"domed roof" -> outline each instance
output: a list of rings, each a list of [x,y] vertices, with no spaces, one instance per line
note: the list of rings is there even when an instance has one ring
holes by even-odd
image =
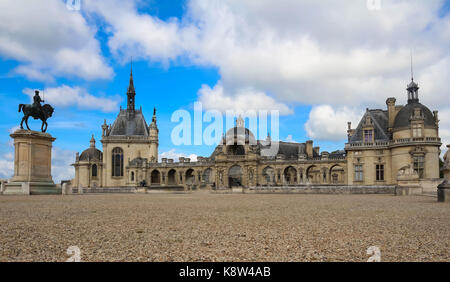
[[[235,136],[236,137],[237,141],[241,141],[241,143],[244,139],[246,144],[247,143],[256,144],[256,140],[253,134],[249,129],[242,127],[234,127],[229,129],[226,133],[226,140],[234,140]]]
[[[433,113],[425,106],[422,104],[416,101],[412,102],[410,102],[400,110],[396,116],[394,123],[394,129],[404,128],[405,127],[409,127],[410,125],[410,120],[413,115],[414,117],[414,112],[416,108],[420,109],[424,118],[424,125],[427,126],[435,126],[435,122]]]
[[[102,158],[102,152],[94,147],[90,147],[82,152],[79,159],[81,161],[100,161]]]

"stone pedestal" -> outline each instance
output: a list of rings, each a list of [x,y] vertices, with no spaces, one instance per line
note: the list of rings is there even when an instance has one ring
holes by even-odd
[[[57,188],[52,179],[51,172],[51,155],[52,143],[55,139],[50,134],[27,130],[19,129],[10,135],[14,140],[15,153],[14,168],[14,175],[5,186],[4,195],[31,195],[54,194],[62,194],[61,188]]]
[[[397,185],[395,188],[395,195],[399,196],[416,195],[421,195],[423,191],[422,187],[421,187],[418,174],[413,170],[411,166],[407,166],[407,167],[402,168],[399,172],[397,176]]]

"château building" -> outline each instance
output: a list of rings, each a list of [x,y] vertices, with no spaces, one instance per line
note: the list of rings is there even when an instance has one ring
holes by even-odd
[[[395,97],[386,99],[387,109],[368,109],[355,129],[348,123],[348,142],[343,150],[329,153],[313,145],[313,140],[302,143],[291,142],[272,141],[269,136],[264,140],[256,140],[252,132],[245,127],[244,121],[240,116],[236,121],[236,126],[228,130],[222,140],[209,157],[199,157],[195,162],[187,158],[179,158],[178,162],[164,158],[158,162],[158,129],[155,109],[150,125],[147,125],[141,109],[135,109],[135,91],[131,69],[127,97],[127,109],[121,109],[113,125],[102,124],[102,151],[96,148],[96,142],[92,136],[90,143],[90,147],[75,157],[75,177],[72,182],[73,187],[93,188],[102,187],[140,187],[173,189],[226,189],[236,186],[247,188],[269,186],[335,185],[340,186],[371,186],[395,185],[406,179],[423,186],[439,179],[439,159],[441,142],[439,136],[439,123],[437,111],[432,112],[419,102],[419,86],[412,78],[407,87],[407,105],[397,105]],[[263,154],[264,148],[277,142],[278,152],[272,156]]]

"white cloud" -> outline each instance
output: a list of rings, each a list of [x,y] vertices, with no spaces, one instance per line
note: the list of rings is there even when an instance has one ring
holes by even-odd
[[[53,88],[49,88],[45,89],[43,93],[40,93],[41,97],[45,96],[45,102],[51,104],[55,106],[63,107],[76,106],[81,109],[89,109],[100,110],[104,112],[113,112],[117,110],[120,98],[117,96],[113,98],[101,97],[97,97],[88,93],[86,90],[79,87],[72,87],[65,85],[61,85],[63,86]],[[31,100],[34,95],[34,90],[27,88],[23,90],[23,93],[29,96]]]
[[[242,89],[233,95],[233,94],[226,94],[221,82],[220,82],[211,88],[207,85],[203,85],[199,92],[199,100],[203,105],[206,110],[217,110],[225,113],[228,110],[233,110],[241,112],[245,112],[251,110],[264,110],[268,111],[275,110],[279,111],[281,115],[294,113],[287,105],[276,102],[274,99],[263,92],[254,90],[250,88],[246,89]]]
[[[347,136],[346,132],[347,130],[347,122],[357,123],[362,116],[363,113],[355,109],[344,108],[334,109],[329,105],[314,106],[310,112],[308,121],[305,123],[305,127],[308,137],[315,139],[339,141],[344,140]]]
[[[293,136],[289,134],[286,138],[285,141],[286,142],[296,142],[293,140]]]
[[[424,1],[383,1],[382,10],[374,12],[367,9],[365,1],[335,1],[261,0],[257,1],[245,0],[213,1],[209,0],[192,0],[187,2],[187,10],[182,20],[172,20],[165,21],[139,12],[133,0],[119,6],[110,1],[97,1],[88,3],[88,11],[99,13],[110,26],[109,46],[115,54],[129,57],[130,53],[151,61],[159,61],[166,65],[172,61],[180,60],[199,65],[215,66],[219,69],[224,96],[231,99],[247,94],[246,89],[252,89],[253,93],[263,93],[284,104],[289,103],[347,105],[358,106],[383,105],[386,97],[395,96],[402,102],[406,98],[404,87],[407,82],[410,51],[413,47],[418,81],[427,70],[450,68],[450,62],[443,58],[448,52],[450,45],[450,17],[438,18],[438,9],[444,2],[440,0]],[[436,99],[450,101],[448,96],[440,91],[434,94]],[[434,86],[438,89],[445,89],[440,81]]]
[[[186,155],[186,154],[179,152],[176,151],[176,149],[171,149],[171,150],[159,154],[159,160],[160,162],[162,158],[174,159],[174,161],[178,161],[179,157],[191,158],[189,159],[192,161],[197,161],[197,155],[195,154]]]
[[[96,29],[89,25],[81,13],[68,10],[63,0],[22,1],[10,0],[1,0],[0,5],[0,56],[16,60],[22,63],[13,71],[26,76],[29,80],[53,81],[55,76],[73,76],[85,79],[106,79],[112,77],[113,71],[106,63],[101,53],[99,42],[95,39]]]
[[[0,178],[4,179],[8,179],[12,177],[14,174],[14,156],[12,152],[9,152],[5,154],[0,158]]]
[[[70,180],[74,178],[75,172],[74,168],[70,165],[75,161],[75,157],[76,152],[69,150],[65,150],[58,147],[52,147],[52,175],[54,183],[60,183],[61,180]]]

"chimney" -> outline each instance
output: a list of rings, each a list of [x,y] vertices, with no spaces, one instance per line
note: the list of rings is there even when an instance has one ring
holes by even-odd
[[[314,147],[313,150],[316,155],[320,155],[320,147]]]
[[[313,156],[313,142],[312,140],[308,140],[307,142],[306,140],[306,153],[308,158],[312,158]]]
[[[435,123],[438,127],[439,124],[438,111],[433,111],[433,112]]]
[[[393,97],[386,99],[386,103],[388,111],[388,129],[391,131],[393,128],[396,115],[396,105],[395,107],[396,99]]]

